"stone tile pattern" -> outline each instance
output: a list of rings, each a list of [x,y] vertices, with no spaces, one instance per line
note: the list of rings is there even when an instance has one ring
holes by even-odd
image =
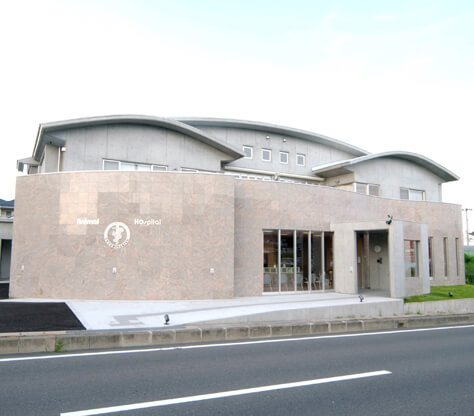
[[[464,284],[464,267],[462,251],[462,225],[461,210],[459,205],[435,202],[395,200],[358,194],[354,192],[327,187],[286,183],[243,180],[235,180],[235,296],[261,296],[263,285],[263,229],[274,229],[331,231],[333,223],[361,223],[360,230],[364,230],[364,223],[380,222],[384,227],[387,214],[393,215],[394,220],[426,224],[428,228],[428,235],[433,237],[434,279],[431,284]],[[449,257],[455,260],[455,238],[459,238],[459,274],[456,273],[456,265],[454,261],[448,262],[448,276],[444,276],[442,242],[444,237],[448,237]],[[416,239],[421,237],[418,231],[419,226],[409,227],[405,226],[405,239]],[[346,279],[355,278],[351,276],[335,276],[337,289],[337,282]],[[334,253],[336,267],[338,262],[337,256],[342,253]],[[336,247],[338,235],[334,233],[334,243]]]
[[[331,231],[335,224],[357,222],[364,231],[364,222],[385,224],[387,214],[393,215],[394,221],[403,221],[405,237],[411,239],[421,238],[418,226],[409,227],[408,223],[427,224],[429,236],[433,236],[434,278],[431,284],[461,284],[465,281],[462,251],[458,252],[459,274],[454,261],[448,262],[448,276],[444,276],[443,238],[448,237],[450,259],[454,259],[455,237],[462,243],[462,223],[460,207],[456,205],[421,201],[404,201],[373,197],[327,187],[263,181],[241,180],[226,175],[165,172],[101,172],[96,171],[35,175],[18,178],[17,183],[10,293],[12,297],[84,299],[206,299],[261,295],[263,286],[263,229]],[[109,248],[104,241],[104,231],[107,225],[119,220],[129,226],[131,233],[130,243],[122,249]],[[337,276],[337,267],[341,253],[335,251],[335,287],[356,275]],[[160,226],[141,226],[133,224],[135,219],[162,219]],[[77,225],[77,218],[100,219],[100,225]],[[334,243],[338,247],[338,236],[335,232]]]
[[[16,214],[14,231],[10,296],[18,298],[112,299],[199,299],[228,298],[233,296],[234,244],[234,179],[223,175],[159,172],[108,172],[82,172],[33,175],[18,178],[16,193]],[[128,245],[119,249],[109,247],[104,240],[104,231],[109,224],[118,221],[129,226],[131,237]],[[161,225],[135,225],[135,219],[161,220]],[[99,218],[100,224],[77,225],[77,218],[93,220]]]

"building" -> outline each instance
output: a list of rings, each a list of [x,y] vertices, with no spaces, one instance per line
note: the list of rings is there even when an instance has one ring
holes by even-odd
[[[18,169],[29,174],[17,178],[15,222],[10,290],[11,297],[105,299],[186,299],[223,298],[294,292],[334,291],[352,294],[362,289],[381,291],[396,298],[429,292],[430,284],[464,284],[461,206],[442,203],[442,183],[459,179],[451,171],[421,155],[400,151],[372,154],[349,144],[311,132],[264,123],[222,119],[168,119],[145,116],[107,116],[40,124],[32,156],[18,161]]]
[[[9,281],[10,275],[11,250],[12,244],[13,221],[14,211],[14,200],[6,201],[0,198],[0,283],[5,283]]]

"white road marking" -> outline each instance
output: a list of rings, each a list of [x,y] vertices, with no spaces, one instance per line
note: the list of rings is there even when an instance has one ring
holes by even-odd
[[[127,411],[186,403],[244,395],[271,391],[316,385],[321,384],[352,380],[379,376],[392,374],[390,371],[382,370],[377,371],[361,373],[332,377],[316,379],[294,382],[241,389],[214,393],[190,396],[131,404],[68,412],[59,414],[62,416],[88,416]]]
[[[145,353],[167,351],[195,349],[213,348],[273,343],[287,342],[310,341],[328,339],[346,338],[357,337],[383,335],[394,335],[404,333],[426,332],[444,330],[474,328],[474,324],[469,325],[451,326],[446,327],[426,328],[400,330],[341,334],[306,337],[275,339],[270,339],[250,341],[232,342],[209,344],[201,344],[181,346],[177,346],[153,348],[147,348],[128,350],[120,350],[96,352],[78,353],[60,354],[39,356],[13,357],[0,359],[0,363],[7,362],[39,360],[76,358],[98,356],[126,354]]]

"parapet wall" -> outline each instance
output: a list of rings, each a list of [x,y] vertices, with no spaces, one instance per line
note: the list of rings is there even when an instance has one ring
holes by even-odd
[[[233,296],[234,244],[234,178],[222,175],[105,171],[33,175],[17,178],[16,207],[11,275],[10,296],[16,298],[105,299],[199,299],[228,298]]]

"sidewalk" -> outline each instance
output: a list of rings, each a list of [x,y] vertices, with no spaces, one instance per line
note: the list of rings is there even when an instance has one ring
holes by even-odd
[[[65,302],[87,330],[26,333],[21,332],[0,334],[0,354],[87,350],[106,348],[139,347],[148,347],[186,343],[213,342],[261,338],[316,335],[355,331],[384,330],[474,323],[474,313],[455,314],[451,313],[427,315],[404,315],[404,300],[385,297],[381,293],[371,291],[363,293],[363,301],[356,295],[347,295],[331,292],[327,293],[275,295],[218,300],[166,301],[109,301],[55,300],[57,302]],[[36,299],[4,300],[0,302],[38,302],[37,298]],[[170,315],[169,325],[165,325],[164,314]],[[50,303],[54,300],[43,300]]]

